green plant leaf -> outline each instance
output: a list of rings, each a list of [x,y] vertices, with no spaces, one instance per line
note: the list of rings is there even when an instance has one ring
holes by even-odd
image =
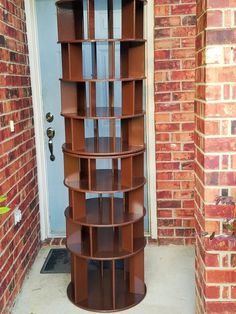
[[[10,211],[10,208],[8,207],[0,207],[0,214],[4,214]]]
[[[7,197],[5,195],[1,195],[0,198],[0,203],[1,203],[7,200]]]
[[[233,231],[233,227],[230,223],[228,226],[228,230],[231,231]]]

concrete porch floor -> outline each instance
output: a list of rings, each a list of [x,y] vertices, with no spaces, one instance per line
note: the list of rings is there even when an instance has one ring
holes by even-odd
[[[175,246],[161,247],[150,245],[145,248],[145,274],[147,289],[147,294],[144,300],[137,306],[121,313],[134,314],[195,314],[194,297],[194,247]],[[90,313],[76,307],[67,299],[66,290],[68,284],[70,280],[70,274],[40,274],[40,270],[44,262],[51,247],[43,247],[40,251],[34,264],[25,281],[21,292],[16,301],[12,314],[79,314]]]

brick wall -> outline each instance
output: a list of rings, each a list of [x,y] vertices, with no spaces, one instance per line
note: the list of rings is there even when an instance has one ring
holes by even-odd
[[[157,177],[158,221],[158,238],[160,244],[192,244],[194,240],[194,173],[193,169],[194,153],[194,145],[193,140],[194,130],[195,54],[196,12],[196,0],[155,0],[155,118],[156,140]]]
[[[20,288],[26,273],[33,261],[38,250],[40,241],[39,232],[39,217],[38,198],[36,164],[32,105],[29,70],[26,31],[24,7],[23,0],[8,1],[4,0],[0,0],[0,116],[0,194],[6,194],[8,198],[8,204],[12,210],[17,206],[22,210],[23,217],[22,222],[19,226],[14,226],[13,212],[0,216],[0,313],[9,313],[12,303]],[[9,123],[10,119],[15,121],[15,132],[10,133]]]
[[[215,195],[227,194],[236,197],[236,63],[236,0],[202,0],[197,2],[196,72],[195,76],[195,41],[196,9],[195,0],[155,0],[155,96],[156,108],[155,112],[157,167],[158,235],[160,244],[191,244],[194,240],[194,186],[195,190],[196,251],[196,305],[198,314],[209,313],[236,313],[236,241],[231,237],[225,236],[224,219],[235,217],[235,207],[214,204]],[[20,288],[26,272],[33,261],[39,247],[39,215],[32,104],[29,73],[27,44],[23,0],[0,0],[0,168],[0,194],[8,194],[8,204],[13,210],[17,205],[23,210],[23,222],[15,228],[12,213],[0,217],[0,308],[3,313],[9,313],[13,301]],[[9,120],[15,120],[15,132],[11,133],[9,127]],[[196,81],[195,122],[194,121],[194,107],[195,79]],[[212,241],[205,232],[217,234]],[[193,161],[196,157],[195,170],[196,178],[194,183]],[[195,154],[193,141],[195,138]]]
[[[196,124],[195,142],[196,146],[196,174],[195,197],[196,208],[195,213],[197,234],[196,257],[196,313],[200,314],[207,313],[236,313],[236,238],[229,237],[224,227],[225,219],[235,218],[235,206],[215,205],[215,195],[228,195],[236,198],[236,140],[235,136],[236,114],[236,0],[209,0],[207,1],[198,1],[197,8],[197,31],[196,48],[197,52],[196,59],[196,100],[195,104]],[[212,240],[203,236],[204,231],[211,234],[215,231],[216,237]]]

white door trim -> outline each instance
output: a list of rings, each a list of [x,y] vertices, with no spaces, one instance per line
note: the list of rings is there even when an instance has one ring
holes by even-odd
[[[44,143],[43,103],[41,88],[41,79],[40,62],[38,42],[37,17],[36,15],[35,0],[25,0],[25,5],[27,32],[28,39],[29,57],[31,76],[31,81],[33,104],[35,133],[38,175],[39,196],[40,216],[41,240],[43,240],[51,236],[50,232],[49,215],[49,207],[47,183],[47,176],[46,155]],[[149,228],[151,237],[156,240],[157,236],[157,221],[156,198],[156,178],[155,137],[154,114],[154,0],[149,0],[145,7],[145,17],[146,21],[145,26],[145,33],[147,41],[146,54],[147,83],[146,96],[147,103],[146,110],[147,157],[147,170],[148,192],[149,221],[150,225]]]
[[[146,84],[146,127],[147,149],[147,174],[148,192],[149,220],[149,225],[150,235],[152,239],[157,239],[157,209],[156,186],[156,153],[155,146],[156,148],[155,131],[155,122],[154,115],[155,111],[154,92],[154,0],[148,0],[145,7],[145,38],[147,39],[146,50],[146,73],[147,77]]]
[[[39,198],[40,219],[40,223],[41,239],[42,241],[49,237],[50,237],[49,212],[49,208],[47,182],[47,178],[46,155],[44,143],[44,134],[43,111],[43,104],[41,88],[41,77],[38,40],[37,23],[37,19],[35,5],[35,0],[25,0],[25,6],[26,20],[28,43],[29,55],[30,73],[31,77],[32,97],[33,102],[34,122],[35,132],[36,152],[38,180]]]

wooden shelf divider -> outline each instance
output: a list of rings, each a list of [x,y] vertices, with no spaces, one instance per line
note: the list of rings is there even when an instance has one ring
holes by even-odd
[[[94,39],[95,37],[95,17],[94,4],[94,0],[87,0],[87,6],[88,22],[88,38],[90,39]]]
[[[61,113],[65,120],[65,142],[63,146],[64,160],[64,184],[69,190],[69,203],[65,211],[67,238],[67,247],[71,254],[71,281],[67,290],[68,297],[77,306],[87,310],[105,312],[120,311],[134,306],[143,300],[146,294],[146,288],[144,280],[144,218],[146,211],[144,207],[144,155],[145,151],[144,132],[144,100],[143,93],[145,74],[145,41],[143,37],[143,19],[145,0],[121,0],[121,38],[114,38],[114,0],[107,0],[107,38],[96,39],[96,5],[98,0],[60,0],[56,2],[58,19],[58,40],[61,45],[62,63],[61,94]],[[102,43],[106,43],[107,68],[103,77],[100,74],[99,47]],[[85,61],[91,54],[91,74],[86,70]],[[106,97],[101,96],[101,87],[105,90]],[[119,56],[121,62],[117,62]]]

